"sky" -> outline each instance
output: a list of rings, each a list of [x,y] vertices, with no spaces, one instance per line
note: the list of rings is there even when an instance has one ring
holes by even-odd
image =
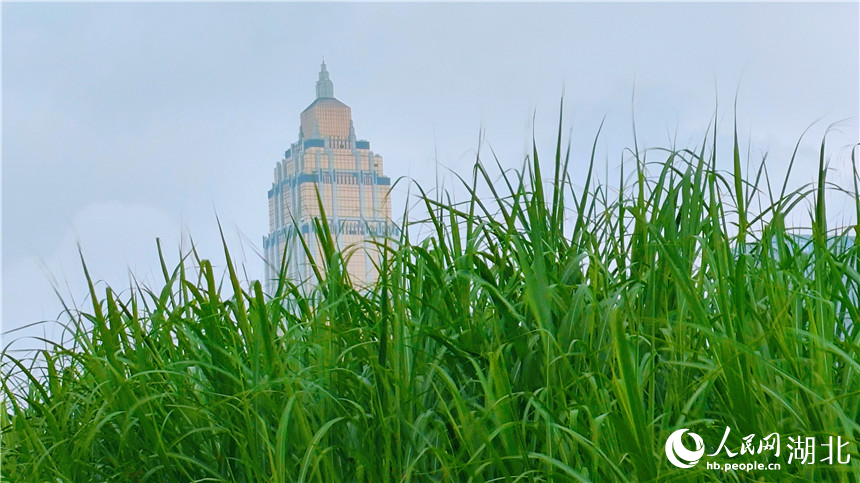
[[[395,218],[408,206],[409,179],[427,188],[455,186],[455,175],[467,176],[478,152],[488,161],[494,152],[504,168],[519,168],[534,142],[545,161],[553,156],[562,96],[564,137],[572,144],[574,181],[581,175],[602,119],[607,119],[597,143],[597,159],[609,173],[625,162],[624,147],[632,147],[634,122],[639,147],[698,147],[715,114],[721,147],[731,140],[735,98],[742,150],[754,164],[767,152],[769,173],[779,181],[793,149],[805,129],[792,179],[798,185],[813,180],[824,132],[831,179],[836,185],[851,183],[851,148],[858,143],[860,12],[857,3],[617,3],[487,4],[115,3],[62,4],[2,2],[2,330],[5,344],[34,347],[34,336],[58,337],[58,325],[31,322],[63,320],[57,290],[67,303],[83,307],[87,302],[78,244],[102,297],[105,282],[121,292],[133,279],[156,286],[160,275],[155,240],[161,238],[169,266],[194,244],[202,256],[223,264],[219,220],[229,247],[250,280],[262,277],[261,245],[268,228],[267,197],[276,163],[299,134],[299,113],[315,99],[315,82],[324,56],[338,99],[351,106],[356,133],[384,158],[384,172],[398,182],[392,195]],[[855,223],[849,207],[837,199],[829,213],[836,224]]]

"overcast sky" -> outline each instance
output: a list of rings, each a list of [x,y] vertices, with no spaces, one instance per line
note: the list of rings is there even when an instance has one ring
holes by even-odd
[[[565,96],[565,133],[572,133],[574,159],[586,159],[602,116],[607,116],[597,158],[614,170],[622,161],[622,148],[632,145],[632,106],[641,147],[693,146],[700,142],[716,108],[721,136],[731,136],[733,100],[738,96],[738,125],[743,147],[756,162],[767,151],[772,174],[780,172],[805,127],[814,125],[801,147],[796,182],[810,182],[824,130],[839,122],[827,142],[833,181],[850,181],[850,146],[858,141],[858,3],[752,4],[739,3],[573,4],[20,4],[2,3],[2,324],[4,332],[34,321],[57,318],[61,307],[51,288],[52,277],[66,298],[82,305],[86,293],[76,249],[79,241],[93,276],[121,289],[128,286],[129,272],[146,281],[157,282],[155,237],[161,237],[172,265],[191,236],[203,257],[222,260],[216,215],[220,218],[228,243],[252,279],[261,277],[263,264],[257,255],[268,228],[267,197],[275,164],[299,133],[299,113],[314,100],[315,83],[323,55],[335,86],[335,96],[352,107],[356,134],[383,156],[387,176],[409,176],[427,187],[435,185],[437,171],[450,184],[449,169],[466,176],[483,131],[485,153],[491,146],[505,167],[519,167],[534,138],[547,158],[553,153],[560,97]],[[394,199],[395,216],[403,211],[405,183]],[[837,205],[831,215],[844,222],[847,216]]]

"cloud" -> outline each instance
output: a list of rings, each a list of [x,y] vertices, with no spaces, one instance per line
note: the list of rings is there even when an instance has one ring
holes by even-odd
[[[50,321],[65,321],[62,315],[63,305],[54,291],[54,286],[66,303],[86,310],[87,298],[85,278],[78,253],[78,244],[85,259],[91,276],[97,284],[97,297],[104,297],[104,288],[107,284],[119,292],[129,288],[130,273],[143,283],[157,282],[161,275],[152,271],[159,265],[155,240],[159,236],[169,258],[174,260],[181,244],[182,228],[179,221],[165,211],[146,204],[129,204],[118,201],[110,201],[89,204],[75,215],[55,251],[43,257],[33,256],[20,259],[3,268],[3,296],[2,317],[4,342],[21,339],[17,346],[33,347],[41,345],[28,337],[45,337],[56,341],[62,332],[61,328]],[[9,333],[13,329],[24,327],[39,321],[50,322]]]

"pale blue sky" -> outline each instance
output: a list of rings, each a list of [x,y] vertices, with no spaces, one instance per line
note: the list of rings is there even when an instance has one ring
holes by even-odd
[[[819,119],[802,146],[797,182],[809,182],[822,134],[830,124],[850,117],[830,139],[834,181],[850,179],[850,145],[858,141],[858,4],[759,4],[731,3],[583,4],[18,4],[2,3],[2,322],[4,331],[35,320],[56,318],[59,310],[47,273],[57,278],[64,293],[81,303],[84,292],[75,245],[79,240],[95,277],[121,287],[128,285],[128,268],[143,279],[155,281],[155,237],[162,237],[173,264],[184,233],[190,233],[204,256],[221,259],[215,212],[220,218],[229,242],[253,279],[262,275],[262,263],[254,253],[267,229],[267,194],[275,164],[298,134],[299,114],[312,100],[321,57],[325,56],[338,98],[352,107],[356,132],[384,157],[386,175],[413,177],[427,187],[435,184],[436,165],[466,175],[474,157],[480,130],[505,167],[518,167],[534,133],[541,153],[551,155],[562,89],[565,96],[565,132],[573,131],[574,156],[586,157],[601,117],[608,115],[598,155],[614,170],[631,140],[631,93],[636,90],[635,111],[641,146],[667,146],[673,136],[682,147],[700,142],[718,99],[718,125],[723,135],[730,135],[733,97],[738,94],[739,132],[755,161],[767,150],[774,174],[780,170],[803,129]],[[404,208],[403,192],[395,193],[395,214]],[[836,206],[833,217],[845,218]]]

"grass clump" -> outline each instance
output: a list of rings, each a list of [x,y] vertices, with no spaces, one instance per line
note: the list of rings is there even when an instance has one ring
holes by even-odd
[[[352,287],[343,258],[322,223],[324,260],[315,292],[305,297],[298,282],[281,277],[273,294],[264,294],[259,281],[243,287],[225,246],[228,267],[224,277],[193,252],[171,271],[163,261],[163,288],[136,287],[120,296],[108,287],[102,297],[90,282],[92,309],[70,313],[76,328],[74,343],[42,351],[38,367],[3,353],[2,478],[9,481],[268,481],[277,482],[530,481],[860,481],[860,355],[857,232],[830,230],[825,217],[826,174],[823,143],[817,184],[773,195],[767,175],[742,173],[736,134],[731,172],[717,171],[715,132],[698,150],[657,150],[656,176],[646,176],[645,153],[633,152],[634,171],[612,189],[592,176],[594,159],[572,160],[562,149],[560,132],[550,181],[544,179],[536,150],[522,170],[493,179],[480,159],[463,185],[470,196],[461,204],[432,198],[419,189],[431,236],[414,240],[414,224],[404,226],[398,239],[384,243],[379,282],[365,290]],[[710,454],[730,426],[728,447],[736,452],[743,436],[780,433],[784,443],[791,437],[842,437],[850,464],[788,464],[786,455],[714,456],[710,462],[781,462],[779,471],[709,471],[703,462],[688,470],[669,465],[663,449],[668,435],[683,427],[702,436]],[[786,225],[787,214],[807,200],[812,207],[807,233],[799,236]],[[856,183],[851,198],[860,206]],[[571,171],[588,175],[572,180]]]

